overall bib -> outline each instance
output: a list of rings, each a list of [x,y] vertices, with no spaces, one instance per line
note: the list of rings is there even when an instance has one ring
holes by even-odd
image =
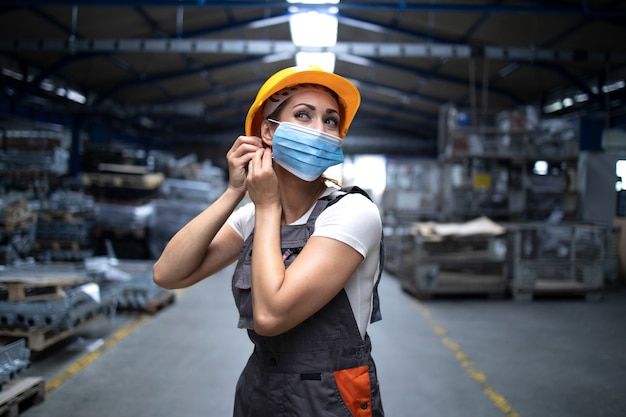
[[[250,273],[253,236],[253,232],[244,244],[233,276],[232,287],[235,301],[240,313],[239,327],[247,329],[249,337],[254,344],[254,350],[237,383],[233,417],[380,417],[384,416],[375,365],[371,355],[371,346],[369,335],[362,339],[346,293],[343,289],[327,305],[293,329],[275,337],[264,337],[254,333],[252,314],[251,277]],[[286,266],[291,264],[313,232],[316,218],[328,206],[346,194],[332,195],[319,199],[306,224],[281,226],[281,246]],[[377,290],[374,294],[375,301],[372,322],[380,319]]]

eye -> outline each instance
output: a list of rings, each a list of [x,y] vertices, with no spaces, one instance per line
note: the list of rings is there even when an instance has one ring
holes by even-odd
[[[325,124],[335,128],[338,128],[339,123],[339,119],[336,117],[331,116],[331,117],[326,118],[324,121]]]
[[[297,119],[302,120],[309,120],[310,118],[310,116],[308,112],[303,111],[299,111],[293,116]]]

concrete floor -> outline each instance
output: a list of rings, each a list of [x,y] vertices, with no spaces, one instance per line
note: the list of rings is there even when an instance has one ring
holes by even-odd
[[[626,415],[626,290],[612,290],[599,302],[588,302],[578,298],[543,299],[527,302],[473,298],[441,298],[419,302],[404,292],[392,276],[384,274],[380,290],[384,320],[370,327],[386,413],[389,417],[503,417],[570,417],[574,416],[619,417]],[[178,294],[174,304],[149,317],[126,313],[94,323],[71,339],[33,358],[31,376],[44,376],[49,388],[44,401],[24,411],[22,417],[94,417],[227,416],[231,414],[233,393],[237,378],[252,348],[244,332],[236,328],[237,317],[230,290],[229,278],[232,270],[227,269],[220,274]],[[87,351],[104,341],[110,346],[93,352]]]

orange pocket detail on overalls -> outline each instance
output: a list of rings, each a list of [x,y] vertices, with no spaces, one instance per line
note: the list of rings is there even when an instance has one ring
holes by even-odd
[[[368,366],[364,365],[359,367],[335,371],[334,376],[341,397],[353,416],[358,417],[372,417],[371,404],[371,387]]]

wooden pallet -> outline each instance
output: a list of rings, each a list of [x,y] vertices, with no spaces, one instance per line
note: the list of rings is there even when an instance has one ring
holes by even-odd
[[[33,351],[42,351],[56,343],[73,335],[96,320],[102,317],[102,315],[96,315],[69,329],[61,330],[55,327],[27,328],[29,329],[13,328],[0,328],[0,337],[11,340],[22,338],[26,341],[28,348]]]
[[[64,250],[77,251],[81,250],[83,245],[77,241],[50,240],[42,240],[40,239],[35,241],[33,245],[35,251],[54,250]]]
[[[14,219],[9,222],[5,220],[0,220],[0,231],[3,231],[11,233],[15,231],[26,227],[38,221],[37,213],[32,213],[32,212],[18,219]]]
[[[174,292],[167,291],[160,294],[156,297],[152,299],[147,302],[145,307],[145,311],[149,313],[154,314],[162,309],[175,302],[176,297]]]
[[[9,382],[3,385],[0,394],[0,417],[17,417],[23,411],[31,406],[43,402],[45,398],[45,386],[44,379],[40,377],[24,377]]]
[[[68,223],[75,223],[82,222],[86,220],[93,220],[95,216],[95,212],[91,211],[77,212],[73,212],[57,210],[48,210],[46,211],[39,211],[39,221],[43,222],[47,222],[62,221]]]
[[[82,173],[82,182],[85,187],[108,187],[151,190],[159,188],[165,179],[164,174],[160,173],[134,174],[118,173]]]
[[[73,272],[23,270],[9,271],[0,275],[0,289],[4,289],[7,293],[7,301],[36,301],[55,300],[65,297],[64,287],[72,285],[82,284],[89,281],[84,273]]]
[[[32,212],[26,200],[21,198],[3,208],[3,215],[2,217],[3,223],[9,226],[13,225],[17,222],[30,218]]]

